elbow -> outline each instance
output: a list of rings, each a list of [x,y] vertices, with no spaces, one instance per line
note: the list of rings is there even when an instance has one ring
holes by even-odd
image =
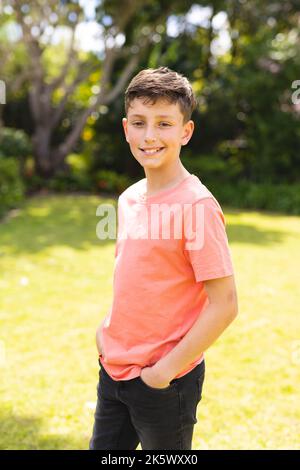
[[[216,308],[217,314],[222,320],[225,327],[225,328],[231,324],[237,316],[238,314],[238,309],[236,305],[227,305],[226,309],[223,305],[218,305]]]
[[[229,303],[228,303],[226,307],[225,308],[223,304],[223,309],[220,305],[220,309],[222,310],[223,314],[224,321],[225,321],[227,325],[234,321],[238,314],[238,306],[236,302],[234,301]]]
[[[231,293],[231,294],[227,300],[229,300],[228,305],[228,313],[230,321],[232,321],[237,317],[238,313],[238,299],[236,291],[233,293]]]
[[[231,308],[229,311],[228,315],[230,323],[237,317],[238,313],[238,306],[236,302]]]

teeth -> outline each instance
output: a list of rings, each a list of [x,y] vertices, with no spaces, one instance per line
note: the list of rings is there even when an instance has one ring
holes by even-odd
[[[148,150],[144,149],[143,151],[147,154],[151,155],[156,153],[160,151],[161,150],[159,147],[158,149],[154,149]]]

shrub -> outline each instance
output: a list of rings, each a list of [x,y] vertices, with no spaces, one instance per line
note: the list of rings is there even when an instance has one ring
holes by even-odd
[[[84,173],[72,174],[73,173],[68,174],[64,173],[58,173],[57,175],[47,182],[44,186],[52,190],[60,192],[75,191],[90,191],[92,186],[90,177]]]
[[[69,154],[66,160],[65,170],[58,171],[56,175],[50,179],[43,178],[36,174],[34,166],[34,162],[32,158],[28,158],[26,164],[24,172],[26,186],[28,193],[43,189],[48,189],[59,192],[76,191],[91,191],[93,184],[92,178],[89,175],[89,163],[86,157],[80,154]]]
[[[26,158],[32,151],[30,139],[24,131],[11,128],[5,127],[0,129],[0,151],[4,158],[9,157],[14,157],[22,159]]]
[[[78,175],[79,174],[88,174],[91,166],[91,159],[88,155],[84,154],[80,154],[72,153],[73,154],[69,154],[66,158],[66,162],[70,170],[70,173]]]
[[[202,181],[221,203],[230,205],[232,207],[266,210],[274,212],[283,212],[289,214],[300,215],[300,184],[295,184],[291,185],[285,184],[259,184],[246,181],[240,181],[235,184],[231,184],[227,183],[221,184],[214,182],[210,182],[202,180]]]
[[[0,217],[2,217],[9,209],[17,207],[20,202],[24,199],[24,187],[19,172],[19,167],[17,159],[11,158],[7,159],[0,155]]]
[[[213,180],[218,179],[223,176],[228,170],[226,162],[216,155],[202,155],[199,157],[192,157],[186,152],[185,156],[182,157],[181,160],[186,169],[200,178],[202,174],[209,178]]]
[[[94,179],[95,189],[99,191],[111,193],[115,193],[119,194],[125,190],[129,186],[132,184],[132,180],[126,175],[121,175],[113,171],[109,170],[100,170],[95,173]]]

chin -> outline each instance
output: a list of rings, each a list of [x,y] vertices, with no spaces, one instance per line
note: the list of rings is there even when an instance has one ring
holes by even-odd
[[[145,168],[157,168],[163,165],[162,164],[161,162],[144,162],[140,164]]]

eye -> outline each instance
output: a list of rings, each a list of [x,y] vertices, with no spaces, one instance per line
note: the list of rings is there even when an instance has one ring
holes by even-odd
[[[133,126],[138,127],[142,127],[144,124],[144,122],[140,121],[135,121],[131,123]],[[170,124],[166,122],[160,122],[159,125],[161,127],[171,127],[171,124]]]

